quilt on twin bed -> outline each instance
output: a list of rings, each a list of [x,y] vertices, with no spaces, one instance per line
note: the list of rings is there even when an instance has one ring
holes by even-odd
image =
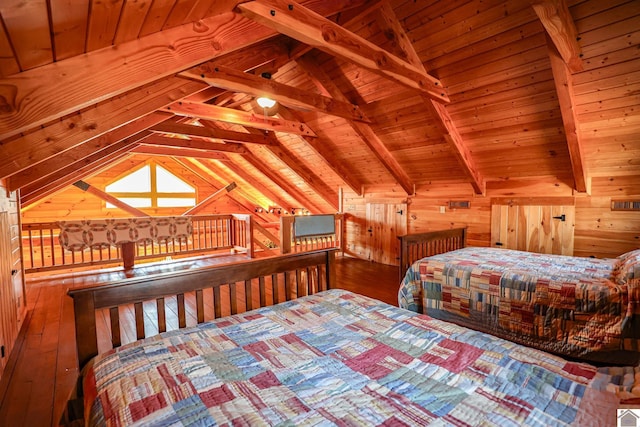
[[[618,259],[600,259],[542,254],[494,248],[467,247],[462,249],[422,259],[414,263],[406,273],[399,292],[399,302],[401,307],[483,331],[550,352],[606,364],[637,364],[639,356],[640,310],[640,251],[634,251]]]
[[[98,356],[85,370],[84,393],[89,400],[85,412],[91,425],[207,425],[395,425],[513,425],[546,426],[574,424],[600,426],[614,423],[620,398],[633,397],[635,369],[631,368],[596,368],[591,365],[571,362],[497,338],[344,291],[332,290],[269,307],[229,317],[131,344]]]

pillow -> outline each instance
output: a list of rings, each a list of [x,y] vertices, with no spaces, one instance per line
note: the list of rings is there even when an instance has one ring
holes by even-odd
[[[617,262],[613,271],[613,279],[619,284],[624,284],[634,279],[640,279],[640,248],[626,253],[617,257]]]

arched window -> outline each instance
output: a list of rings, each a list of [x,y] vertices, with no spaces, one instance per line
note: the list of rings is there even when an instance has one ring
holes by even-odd
[[[115,181],[105,187],[106,192],[131,206],[138,208],[155,208],[186,207],[195,206],[196,198],[195,188],[190,185],[161,166],[151,162]],[[114,208],[113,204],[107,203],[107,208]]]

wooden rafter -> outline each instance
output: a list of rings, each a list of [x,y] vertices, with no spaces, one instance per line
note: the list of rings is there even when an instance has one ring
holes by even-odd
[[[151,131],[162,133],[181,135],[189,137],[193,136],[218,139],[228,142],[250,143],[267,145],[275,143],[267,134],[253,134],[245,132],[238,132],[219,128],[202,126],[191,125],[182,123],[168,122],[164,122],[150,128]]]
[[[305,140],[308,145],[313,149],[320,158],[324,160],[328,167],[332,169],[340,179],[358,195],[362,197],[364,185],[356,179],[355,175],[350,171],[348,165],[343,164],[330,147],[325,138],[321,137],[314,138],[303,136],[301,138]],[[296,111],[293,111],[281,106],[278,111],[279,115],[288,120],[295,120],[302,121],[302,114]]]
[[[469,178],[476,194],[485,194],[486,188],[486,182],[476,165],[472,155],[458,131],[445,106],[423,95],[424,101],[433,118],[443,134],[444,138],[451,147],[453,152]],[[393,40],[393,44],[401,57],[420,69],[426,71],[418,55],[388,1],[384,1],[378,10],[378,23],[386,35]]]
[[[180,159],[176,158],[175,161],[180,164],[205,182],[205,185],[217,190],[212,184],[213,180],[219,187],[224,182],[235,182],[232,178],[223,173],[217,168],[215,172],[209,165],[212,163],[209,160],[201,161],[197,159]],[[234,192],[228,193],[228,197],[233,200],[246,211],[256,216],[266,222],[272,221],[275,217],[267,212],[255,212],[255,207],[261,204],[246,191],[243,190],[243,186],[239,185]]]
[[[231,143],[221,143],[196,139],[190,139],[176,138],[153,134],[145,139],[145,144],[152,145],[194,149],[214,151],[241,154],[247,154],[247,149],[243,144]]]
[[[101,152],[109,153],[112,146],[124,145],[136,142],[151,133],[140,133],[150,126],[163,121],[172,116],[161,112],[153,112],[123,126],[114,129],[101,136],[62,152],[41,162],[35,164],[8,178],[8,187],[11,191],[15,190],[72,165],[76,167],[98,161],[102,158]]]
[[[183,70],[221,55],[273,36],[273,31],[235,14],[225,13],[150,34],[131,41],[119,44],[117,49],[102,49],[32,69],[0,80],[0,97],[5,100],[0,117],[0,140],[4,140],[27,130],[54,120],[79,109],[87,107],[99,101],[123,94],[144,84],[173,75]],[[365,0],[339,1],[307,0],[302,3],[323,16],[331,15],[344,9],[361,5]]]
[[[189,102],[185,101],[175,103],[167,107],[166,111],[179,115],[229,123],[236,124],[259,129],[311,136],[316,136],[304,123],[296,122],[292,122],[272,117],[268,117],[258,114],[249,113],[244,111],[227,108],[209,104]]]
[[[209,159],[224,160],[228,159],[225,154],[218,152],[212,152],[208,150],[202,150],[183,148],[179,148],[164,146],[156,146],[142,144],[131,150],[132,153],[144,154],[156,156],[183,157],[204,158]]]
[[[142,89],[133,91],[101,103],[78,114],[72,115],[38,130],[4,143],[3,155],[0,159],[0,178],[14,174],[81,144],[86,144],[118,127],[135,120],[169,104],[176,99],[196,92],[206,87],[204,84],[177,78],[169,78],[151,84]]]
[[[136,217],[145,217],[149,215],[142,211],[133,207],[113,196],[81,180],[78,180],[73,185],[85,192],[93,195]]]
[[[330,187],[308,167],[302,162],[296,158],[294,154],[281,144],[279,143],[276,145],[269,145],[264,148],[269,151],[275,156],[297,175],[323,199],[336,210],[338,209],[338,193]],[[253,132],[257,131],[248,129]],[[275,137],[277,142],[277,137]]]
[[[205,207],[215,201],[227,195],[237,187],[237,183],[233,182],[218,190],[209,196],[204,199],[194,206],[183,213],[182,215],[193,215],[200,211]]]
[[[244,159],[276,185],[286,192],[289,196],[297,201],[301,205],[298,207],[303,207],[314,213],[321,213],[325,210],[317,206],[310,200],[296,187],[284,179],[279,175],[267,167],[253,154],[243,155]]]
[[[583,63],[581,57],[581,48],[578,42],[578,33],[566,2],[565,0],[532,0],[532,7],[543,25],[548,35],[551,39],[555,47],[571,72],[575,73],[583,70]]]
[[[201,80],[213,86],[233,91],[246,93],[256,96],[266,96],[283,104],[323,113],[348,119],[368,122],[369,121],[357,105],[339,101],[280,83],[274,80],[268,79],[212,63],[208,63],[179,74],[196,80]]]
[[[422,70],[390,53],[361,37],[355,34],[301,5],[282,0],[256,0],[250,2],[238,4],[238,9],[244,15],[283,34],[333,55],[342,57],[374,72],[385,76],[405,86],[423,93],[440,102],[449,102],[448,96],[439,81]]]
[[[415,190],[413,182],[392,154],[369,125],[361,122],[349,121],[350,125],[377,158],[403,189],[409,195],[414,194]],[[315,60],[306,55],[298,59],[298,64],[308,73],[312,76],[335,98],[341,100],[347,99],[340,89],[335,83],[320,67]]]
[[[124,140],[112,145],[85,158],[68,164],[61,168],[57,168],[51,173],[30,182],[25,186],[23,186],[24,190],[23,194],[27,194],[35,189],[48,186],[50,183],[68,179],[69,176],[74,175],[78,170],[83,170],[87,167],[99,168],[104,161],[111,159],[120,154],[125,154],[131,150],[137,145],[138,141],[142,140],[149,135],[149,131],[142,131]]]
[[[21,198],[21,204],[23,208],[28,209],[47,198],[64,189],[71,185],[79,179],[85,179],[90,176],[96,174],[129,157],[129,153],[117,153],[102,159],[99,165],[94,164],[88,165],[54,181],[52,181],[43,186],[31,186],[25,187],[25,191],[23,196],[23,190],[20,190]]]
[[[552,71],[562,118],[572,169],[574,180],[575,190],[579,192],[589,192],[589,180],[586,173],[582,144],[578,130],[578,119],[576,115],[575,100],[573,89],[573,78],[568,66],[560,55],[551,39],[548,37],[547,42]]]

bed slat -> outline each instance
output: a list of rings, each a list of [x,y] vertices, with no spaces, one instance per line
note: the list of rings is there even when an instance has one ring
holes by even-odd
[[[165,299],[162,297],[156,299],[157,314],[158,322],[158,329],[159,333],[166,332],[166,322],[165,303]]]
[[[202,323],[206,320],[204,320],[205,316],[204,309],[204,301],[203,292],[201,289],[197,290],[196,291],[196,305],[197,319],[197,323]]]
[[[141,339],[145,338],[144,318],[143,303],[141,302],[136,302],[134,305],[135,316],[136,332],[136,338]]]
[[[112,339],[111,339],[113,347],[119,347],[121,344],[120,321],[119,320],[119,311],[118,307],[113,307],[109,309],[110,313],[110,319],[111,331]]]
[[[184,293],[181,293],[177,294],[177,306],[178,314],[179,328],[185,328],[186,326],[186,319],[185,298]]]

